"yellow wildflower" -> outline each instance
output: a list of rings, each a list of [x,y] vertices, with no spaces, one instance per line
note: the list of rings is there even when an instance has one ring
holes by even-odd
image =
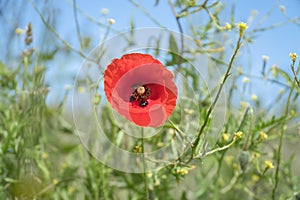
[[[268,138],[268,136],[264,131],[260,131],[259,136],[260,134],[260,141],[262,142]]]
[[[137,153],[142,153],[142,147],[140,145],[136,145],[134,148],[134,152]]]
[[[225,143],[226,142],[230,139],[230,134],[228,133],[223,133],[222,135],[222,139]]]
[[[72,194],[74,191],[75,190],[74,187],[70,186],[69,186],[67,190],[68,192],[68,194]]]
[[[109,24],[111,25],[115,24],[115,20],[111,18],[109,19],[108,20]]]
[[[243,132],[241,131],[239,131],[235,133],[234,136],[235,141],[237,139],[241,139],[243,134]]]
[[[185,114],[189,114],[189,115],[194,113],[194,110],[193,109],[189,109],[185,108],[184,111],[187,113]]]
[[[225,29],[228,30],[230,30],[232,28],[231,24],[227,23],[225,25]]]
[[[42,157],[43,159],[47,159],[49,157],[48,153],[44,152],[42,155]]]
[[[71,85],[67,84],[65,86],[65,90],[68,91],[70,91],[72,87]]]
[[[248,83],[249,82],[249,78],[245,77],[244,76],[243,81],[244,83]]]
[[[24,32],[24,30],[20,28],[16,28],[15,31],[16,34],[19,35],[23,34]]]
[[[240,36],[243,36],[244,32],[248,27],[246,23],[242,22],[239,22],[237,25],[239,29]]]
[[[286,11],[286,9],[284,5],[280,5],[280,11],[284,14]]]
[[[188,174],[188,170],[185,168],[180,168],[182,169],[178,169],[177,172],[178,174],[183,175],[184,175]]]
[[[109,13],[109,9],[105,8],[103,8],[102,7],[101,12],[103,15],[107,15]]]
[[[247,106],[249,105],[248,102],[244,101],[241,101],[240,103],[243,108],[249,107]]]
[[[256,182],[259,181],[260,177],[258,175],[254,174],[252,176],[252,181]]]
[[[294,63],[296,61],[297,57],[298,57],[296,53],[290,53],[289,56],[292,60]]]
[[[82,94],[85,93],[85,87],[81,86],[80,85],[77,89],[78,93]]]
[[[268,59],[269,61],[269,57],[265,55],[262,56],[264,62],[265,60],[265,63]]]
[[[242,67],[239,67],[237,68],[237,72],[240,76],[243,72],[243,68]]]
[[[251,96],[251,100],[253,101],[257,101],[258,98],[257,95],[253,94]]]
[[[53,185],[57,185],[59,183],[58,179],[54,178],[52,181]]]
[[[279,91],[279,95],[283,95],[285,91],[283,90],[285,89],[280,89]]]
[[[273,163],[271,161],[267,160],[264,162],[264,163],[266,167],[266,169],[273,169],[274,167]]]
[[[231,165],[234,158],[232,155],[228,155],[230,156],[225,156],[224,159],[227,164],[227,165]]]

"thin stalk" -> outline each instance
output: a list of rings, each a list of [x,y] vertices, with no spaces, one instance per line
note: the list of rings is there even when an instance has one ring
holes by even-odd
[[[278,146],[277,159],[276,167],[275,178],[275,183],[274,187],[272,191],[272,199],[275,200],[275,195],[277,188],[279,180],[279,173],[281,158],[281,154],[283,142],[284,127],[285,127],[287,116],[288,116],[290,103],[293,90],[295,86],[295,78],[292,85],[292,86],[290,90],[286,105],[285,109],[284,118],[281,126],[280,135],[279,148]]]
[[[82,41],[81,37],[79,24],[78,20],[77,11],[77,5],[76,0],[73,0],[73,6],[74,18],[76,27],[77,35],[80,45],[80,48],[82,51],[83,47]]]
[[[177,72],[181,67],[182,62],[182,58],[184,51],[184,39],[183,30],[180,20],[180,15],[178,15],[175,9],[175,7],[172,1],[170,0],[168,0],[169,4],[171,7],[173,14],[175,17],[176,21],[180,34],[180,46],[181,44],[180,51],[177,53],[179,53],[177,65]]]
[[[236,46],[235,50],[230,60],[227,70],[221,83],[218,90],[215,98],[213,102],[209,108],[207,112],[206,116],[203,123],[193,144],[192,149],[192,153],[190,159],[187,161],[189,162],[192,160],[195,152],[199,143],[201,136],[204,132],[204,130],[207,124],[208,124],[209,118],[213,110],[219,99],[220,95],[225,83],[228,78],[230,74],[231,69],[233,65],[233,62],[241,46],[242,34],[240,34]]]
[[[294,67],[295,62],[293,62],[291,66],[292,71],[294,75],[294,79],[296,82],[299,88],[300,86],[300,81],[298,80],[297,73],[299,72],[300,68],[299,66],[297,72],[296,71]]]
[[[146,199],[148,200],[150,199],[148,185],[148,180],[146,170],[146,164],[144,150],[144,128],[141,128],[141,139],[142,153],[141,151],[142,155],[143,169],[144,183],[146,195]]]

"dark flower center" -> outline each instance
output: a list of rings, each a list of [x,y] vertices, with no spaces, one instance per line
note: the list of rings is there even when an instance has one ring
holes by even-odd
[[[139,102],[139,106],[141,107],[144,107],[148,105],[148,101],[147,101],[150,96],[151,92],[150,88],[145,85],[138,85],[133,87],[133,91],[131,95],[129,100],[130,102],[137,101]]]

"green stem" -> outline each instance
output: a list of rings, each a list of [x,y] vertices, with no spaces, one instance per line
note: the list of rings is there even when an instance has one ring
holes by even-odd
[[[283,138],[284,130],[285,125],[289,110],[290,102],[293,90],[295,86],[295,79],[294,79],[287,101],[285,109],[285,112],[283,117],[283,121],[281,126],[280,137],[279,145],[277,155],[277,160],[275,176],[275,183],[274,187],[272,191],[272,199],[275,200],[275,195],[277,188],[279,180],[279,173],[281,158],[281,154],[283,142]]]
[[[141,151],[142,155],[143,169],[144,183],[146,195],[146,199],[148,200],[150,199],[148,185],[147,173],[145,172],[147,171],[146,168],[146,164],[144,150],[144,128],[141,128],[141,139],[142,153]]]
[[[204,132],[204,130],[206,126],[207,125],[211,114],[214,108],[217,103],[220,96],[222,90],[226,81],[230,74],[230,73],[233,63],[234,60],[237,55],[238,51],[239,50],[241,46],[242,34],[240,34],[236,46],[235,50],[230,60],[227,70],[221,83],[218,90],[215,98],[213,102],[209,108],[205,117],[204,122],[201,127],[195,140],[192,147],[192,151],[190,159],[189,158],[188,163],[193,159],[194,155],[195,152],[199,143],[201,136]]]
[[[300,81],[298,79],[297,74],[300,68],[298,67],[297,73],[295,70],[294,66],[295,62],[293,62],[291,66],[292,71],[294,75],[294,79],[296,82],[299,88],[300,86]]]

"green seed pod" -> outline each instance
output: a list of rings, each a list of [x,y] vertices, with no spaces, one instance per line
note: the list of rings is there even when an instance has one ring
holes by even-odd
[[[95,94],[93,103],[95,104],[93,105],[98,105],[100,103],[101,99],[101,95],[99,94]]]
[[[241,168],[244,173],[247,168],[248,162],[249,164],[250,155],[248,151],[242,151],[239,156],[239,163]]]

